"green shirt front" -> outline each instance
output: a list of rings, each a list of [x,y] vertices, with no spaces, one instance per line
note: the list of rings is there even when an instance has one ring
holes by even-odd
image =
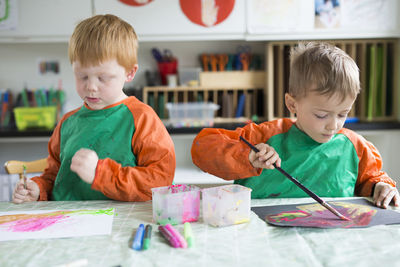
[[[90,184],[85,183],[75,172],[71,171],[70,167],[72,158],[77,151],[82,148],[86,148],[95,151],[100,159],[110,158],[118,162],[123,166],[137,166],[136,158],[132,150],[132,137],[135,131],[134,120],[131,112],[126,105],[122,104],[100,110],[90,110],[84,106],[74,114],[66,119],[61,126],[60,135],[60,160],[61,164],[55,181],[52,193],[52,200],[94,200],[109,199],[102,193],[92,189]]]
[[[336,134],[328,143],[319,143],[300,130],[293,124],[289,131],[272,136],[266,143],[273,147],[279,155],[282,161],[282,168],[294,177],[302,184],[319,196],[326,197],[348,197],[353,196],[358,174],[358,168],[359,158],[352,142],[343,134]],[[260,175],[244,179],[235,180],[235,183],[252,188],[252,198],[264,198],[273,197],[280,198],[303,197],[308,197],[308,195],[277,170],[264,169]]]

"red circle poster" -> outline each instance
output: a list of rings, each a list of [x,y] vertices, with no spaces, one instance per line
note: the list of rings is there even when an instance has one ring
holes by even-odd
[[[231,13],[235,4],[235,0],[180,0],[180,6],[183,12],[188,19],[195,24],[200,25],[206,27],[211,27],[216,25],[220,23],[226,19]]]
[[[141,6],[145,5],[149,3],[154,0],[118,0],[121,2],[128,5],[133,6]]]

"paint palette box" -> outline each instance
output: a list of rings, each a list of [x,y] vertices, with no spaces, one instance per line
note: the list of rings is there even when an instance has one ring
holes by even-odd
[[[162,187],[152,188],[153,219],[155,223],[163,225],[168,223],[173,225],[196,221],[198,220],[200,209],[200,194],[201,192],[199,187],[192,185],[179,184],[175,185]]]
[[[224,226],[248,222],[250,217],[250,209],[251,189],[240,185],[227,185],[203,189],[202,190],[202,209],[203,219],[205,223],[215,226]]]

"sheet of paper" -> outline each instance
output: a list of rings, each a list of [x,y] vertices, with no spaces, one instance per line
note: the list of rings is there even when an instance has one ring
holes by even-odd
[[[314,25],[314,0],[248,0],[247,5],[247,29],[249,33],[259,33],[263,34],[267,33],[276,32],[280,33],[290,31],[312,30]]]
[[[112,231],[112,227],[114,212],[114,208],[107,208],[103,209],[82,209],[60,210],[45,210],[0,212],[0,241],[32,239],[39,239],[60,238],[84,236],[101,235],[110,235]]]
[[[18,15],[17,0],[0,0],[0,30],[14,30],[17,28],[18,22]]]
[[[400,213],[395,211],[378,208],[368,201],[364,199],[358,199],[354,200],[342,200],[327,202],[342,214],[351,219],[351,221],[345,221],[340,219],[322,206],[316,202],[310,203],[286,205],[255,207],[251,208],[260,218],[273,225],[279,226],[329,228],[360,228],[386,224],[400,224]]]

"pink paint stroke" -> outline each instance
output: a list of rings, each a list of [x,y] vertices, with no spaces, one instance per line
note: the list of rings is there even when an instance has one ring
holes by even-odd
[[[58,215],[54,216],[34,218],[33,218],[18,220],[16,221],[3,224],[5,226],[9,226],[8,231],[15,232],[33,232],[40,231],[68,218],[70,216],[61,215]]]
[[[267,215],[265,219],[272,223],[277,223],[280,225],[296,226],[317,227],[336,227],[347,228],[361,226],[368,226],[370,223],[374,214],[373,210],[367,212],[363,212],[361,215],[355,216],[349,212],[347,208],[337,208],[338,211],[347,217],[351,218],[351,221],[344,221],[339,219],[328,210],[318,211],[308,213],[301,210],[288,211],[282,212],[277,214]],[[290,218],[280,217],[281,214],[285,214],[290,213],[294,214],[298,213],[305,214],[309,214],[309,216],[302,216]],[[278,220],[274,219],[279,216]],[[277,221],[280,220],[280,222]]]

